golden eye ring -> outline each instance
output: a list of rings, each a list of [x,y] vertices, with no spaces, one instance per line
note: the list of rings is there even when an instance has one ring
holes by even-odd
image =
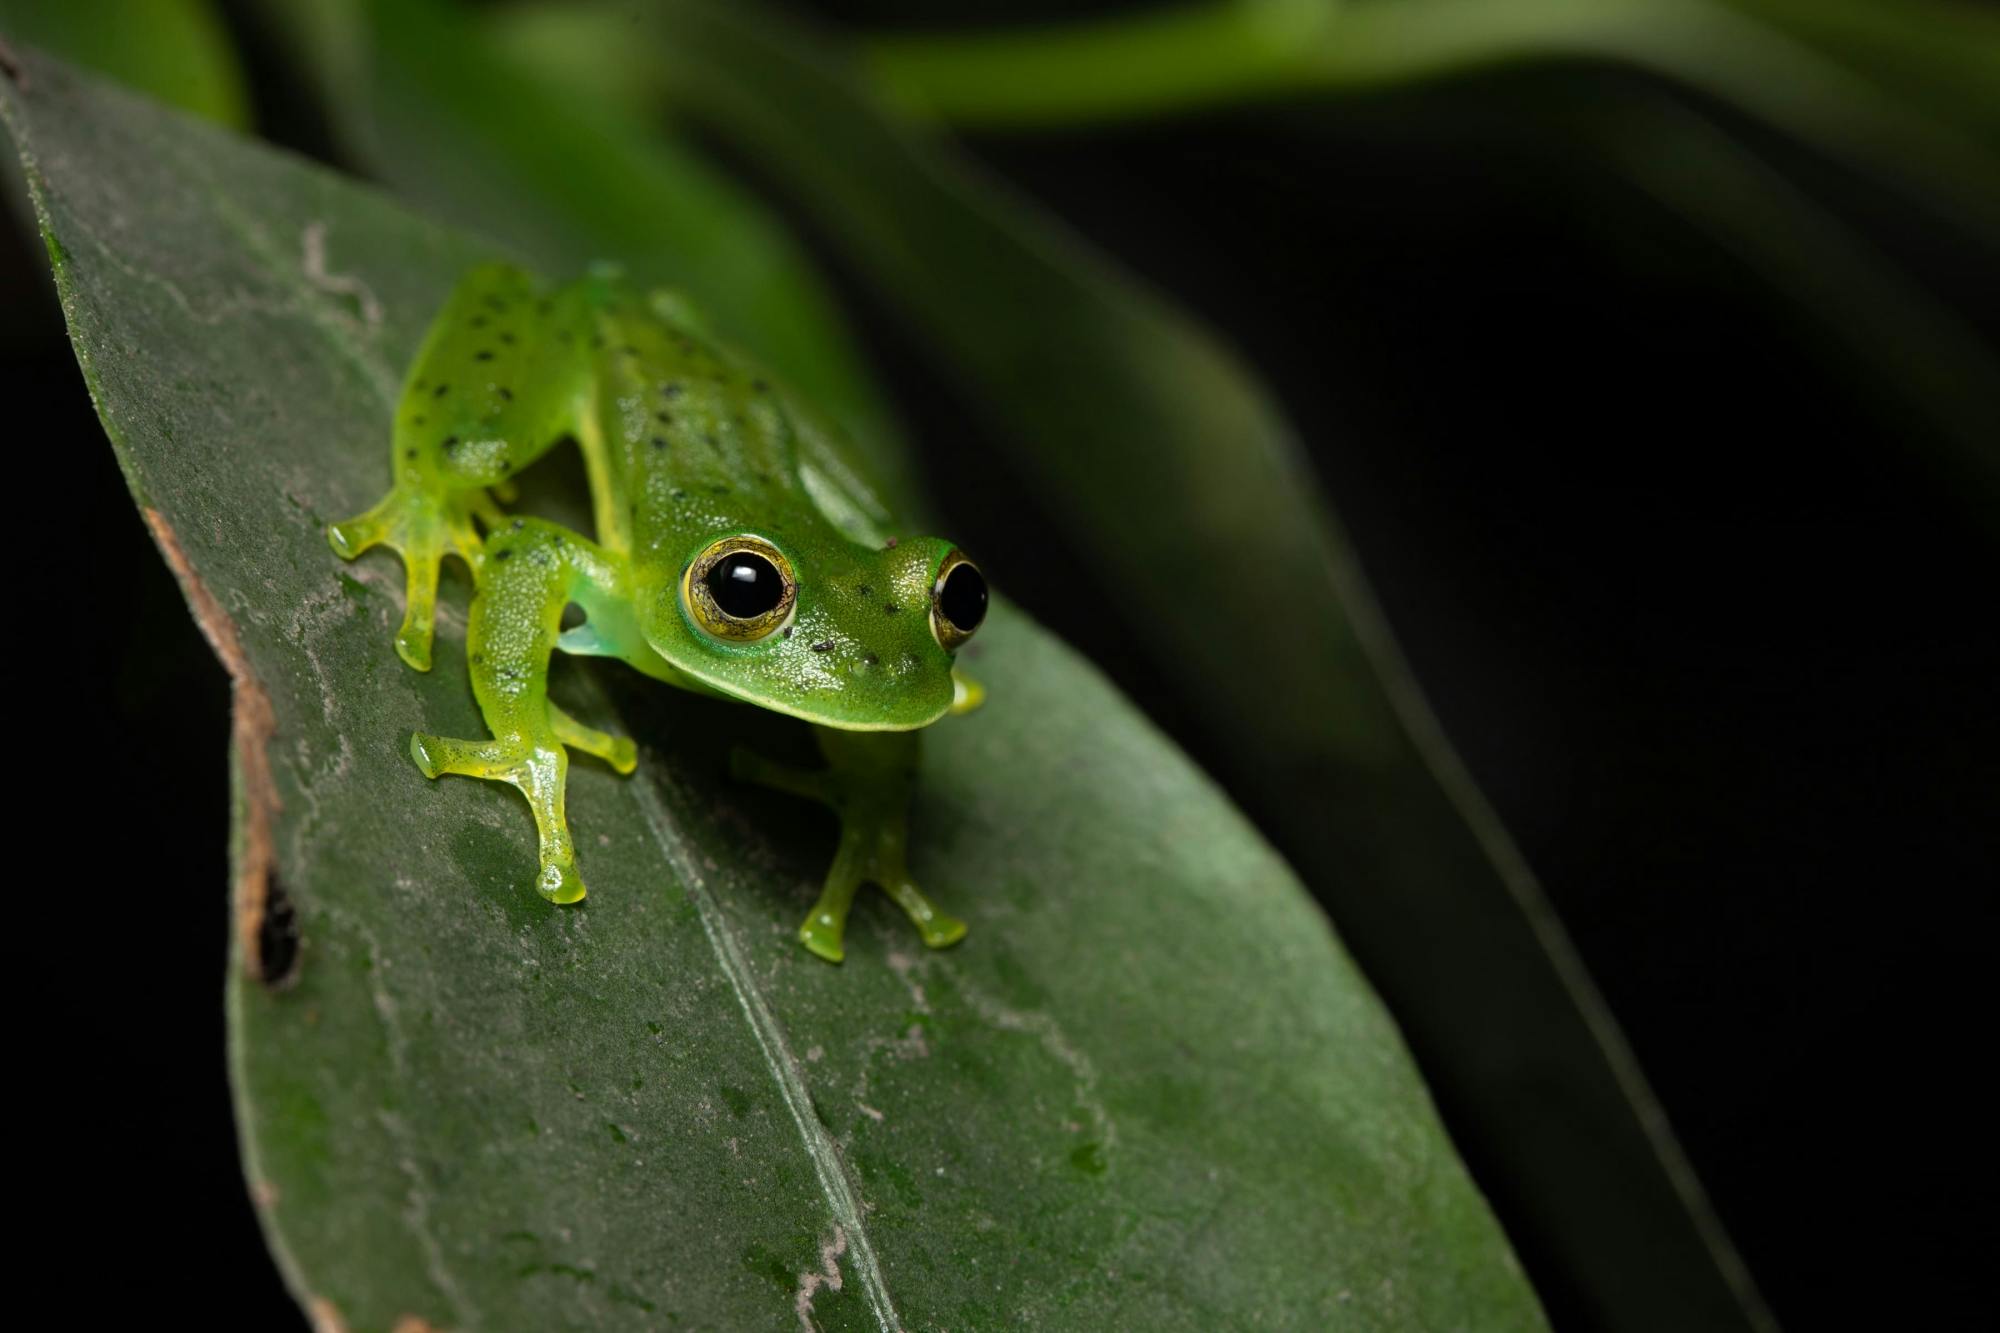
[[[988,585],[977,566],[959,550],[953,548],[942,561],[933,584],[931,599],[931,627],[936,640],[947,653],[953,653],[972,637],[985,618],[989,599]]]
[[[687,566],[681,582],[681,601],[691,621],[707,635],[726,642],[744,644],[761,641],[790,623],[796,608],[797,580],[788,558],[771,542],[753,534],[743,534],[714,541]]]

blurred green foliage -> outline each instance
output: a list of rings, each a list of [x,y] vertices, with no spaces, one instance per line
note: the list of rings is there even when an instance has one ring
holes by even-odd
[[[103,72],[170,105],[233,128],[247,129],[252,122],[244,75],[231,37],[211,0],[0,0],[0,35],[62,54],[72,62]]]

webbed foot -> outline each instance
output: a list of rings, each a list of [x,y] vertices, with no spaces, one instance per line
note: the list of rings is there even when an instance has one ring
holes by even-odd
[[[731,752],[731,772],[737,778],[820,802],[840,815],[841,840],[819,898],[797,933],[807,950],[835,964],[844,959],[844,928],[855,896],[862,883],[874,882],[902,907],[929,948],[946,948],[964,938],[967,924],[938,910],[921,891],[907,870],[907,813],[917,751],[916,733],[850,733],[814,728],[831,766],[820,770],[805,770],[769,760],[740,748]]]
[[[562,744],[552,738],[544,744],[462,740],[418,732],[411,737],[411,755],[420,769],[429,779],[451,774],[509,783],[522,792],[532,809],[540,841],[540,859],[536,889],[549,902],[567,905],[584,899],[587,890],[576,871],[564,805],[568,760]]]
[[[395,641],[397,654],[415,670],[428,671],[431,664],[435,606],[440,566],[446,553],[455,553],[475,570],[482,545],[474,521],[475,515],[493,526],[501,513],[482,490],[441,496],[405,481],[369,511],[328,527],[329,544],[342,559],[351,560],[377,545],[390,545],[404,561],[406,576],[406,610]]]

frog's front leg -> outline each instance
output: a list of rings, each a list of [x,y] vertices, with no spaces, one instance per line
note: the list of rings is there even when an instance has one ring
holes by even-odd
[[[630,773],[637,763],[633,743],[584,726],[547,699],[548,661],[560,635],[563,609],[578,596],[617,596],[624,571],[618,559],[561,526],[537,520],[513,520],[487,539],[466,635],[470,676],[491,740],[464,740],[417,733],[410,742],[413,758],[428,778],[454,774],[510,783],[524,794],[534,814],[541,846],[537,890],[553,903],[572,903],[585,897],[585,887],[576,870],[564,805],[569,748],[601,757],[621,773]]]
[[[807,771],[771,761],[741,749],[732,752],[732,772],[736,777],[821,802],[836,811],[841,821],[841,840],[821,894],[798,934],[810,952],[835,963],[842,960],[845,923],[855,894],[863,882],[876,883],[904,909],[930,948],[945,948],[964,937],[966,924],[939,911],[919,890],[906,866],[908,809],[918,766],[920,741],[918,732],[851,732],[816,726],[814,731],[829,767]]]

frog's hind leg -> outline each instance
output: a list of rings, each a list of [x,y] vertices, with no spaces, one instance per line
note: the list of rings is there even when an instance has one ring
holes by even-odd
[[[906,865],[908,808],[918,760],[918,735],[914,732],[853,733],[814,727],[829,768],[809,771],[774,762],[741,749],[732,752],[732,771],[735,777],[826,804],[841,817],[841,841],[819,897],[798,934],[809,951],[832,962],[843,961],[845,921],[861,884],[874,882],[902,907],[930,948],[945,948],[965,937],[966,924],[938,910],[918,888]]]
[[[397,653],[411,667],[426,672],[430,666],[437,589],[442,561],[447,554],[456,554],[474,569],[480,556],[480,539],[472,518],[477,514],[492,524],[499,513],[482,491],[469,496],[440,494],[401,484],[371,510],[328,527],[329,543],[341,558],[351,560],[377,545],[387,545],[398,552],[406,569],[405,613],[395,641]]]
[[[633,742],[584,726],[547,699],[548,663],[560,633],[561,614],[581,583],[611,575],[605,554],[574,533],[540,521],[520,519],[489,538],[468,626],[467,649],[474,692],[492,740],[464,740],[419,733],[412,737],[411,755],[428,778],[452,774],[508,783],[520,790],[532,809],[539,837],[538,891],[552,903],[574,903],[586,895],[576,867],[565,807],[569,747],[603,758],[622,774],[631,772],[637,760]]]
[[[391,426],[393,489],[376,507],[328,529],[335,552],[348,560],[379,544],[398,550],[407,570],[406,612],[395,643],[400,657],[420,671],[430,666],[439,565],[446,554],[456,553],[472,567],[480,560],[481,542],[475,519],[491,529],[505,521],[495,497],[505,498],[514,476],[574,429],[589,367],[581,308],[572,296],[541,296],[526,273],[502,264],[474,268],[460,282],[435,320],[405,384]]]

